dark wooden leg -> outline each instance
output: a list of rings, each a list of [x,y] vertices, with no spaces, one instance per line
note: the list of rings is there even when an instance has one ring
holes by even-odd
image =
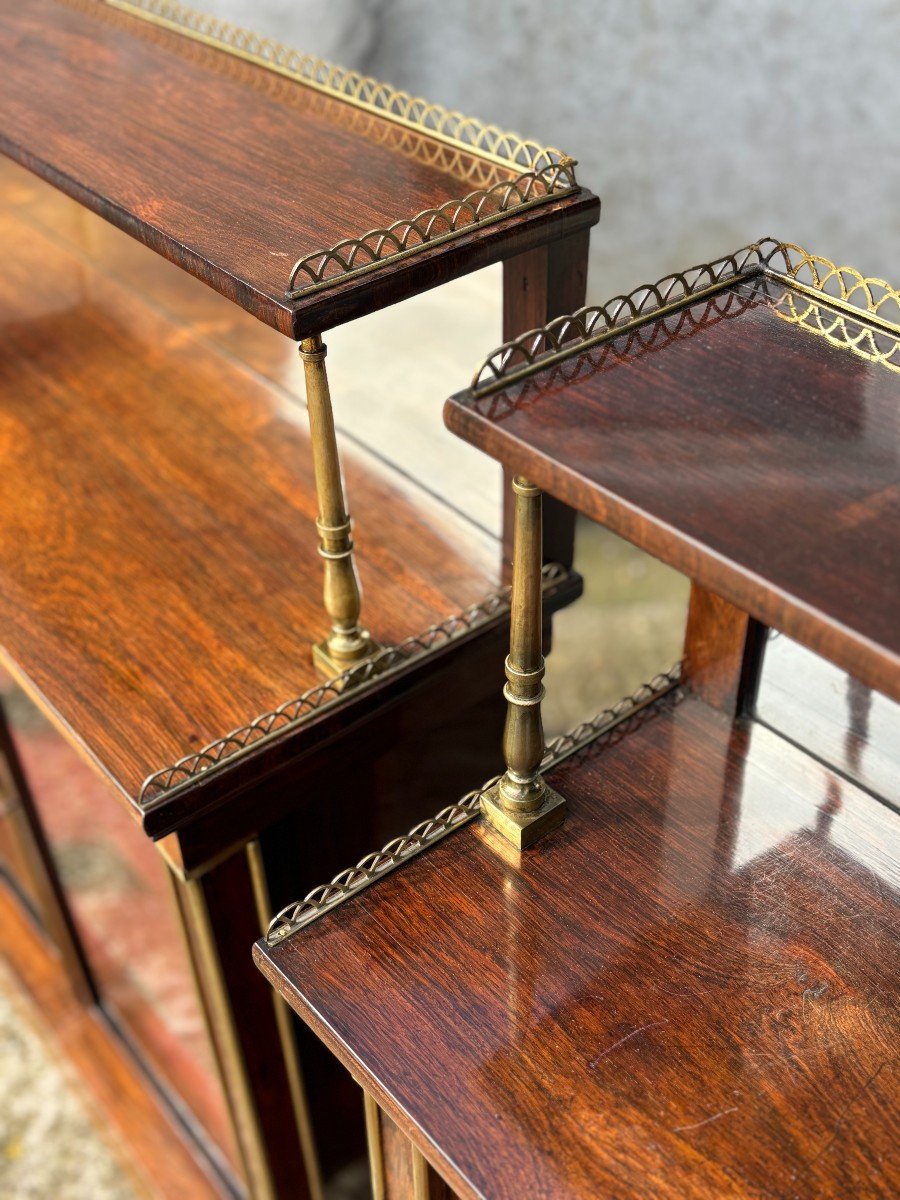
[[[372,1193],[373,1200],[456,1200],[456,1196],[407,1137],[368,1094],[364,1092],[364,1098]]]
[[[693,583],[691,590],[684,653],[685,678],[692,690],[713,706],[735,716],[750,712],[755,703],[767,632],[766,627],[727,601]]]
[[[176,879],[176,893],[190,948],[210,1034],[244,1166],[249,1193],[253,1200],[316,1200],[321,1195],[311,1133],[306,1119],[305,1098],[299,1074],[290,1023],[268,984],[252,964],[249,947],[259,937],[270,911],[257,844],[252,842],[196,878]]]
[[[31,892],[36,899],[44,926],[61,959],[66,975],[76,997],[85,1004],[91,1005],[97,1002],[97,992],[32,798],[30,789],[9,730],[5,712],[0,704],[0,793],[4,798],[9,822],[22,861],[28,873]]]
[[[568,238],[542,246],[506,261],[504,265],[503,290],[503,340],[507,341],[531,329],[542,326],[557,316],[572,313],[585,304],[590,230],[585,230]],[[548,494],[544,496],[544,561],[559,562],[571,568],[574,552],[575,512]],[[510,473],[504,469],[503,569],[508,576],[512,552],[513,520],[511,503]]]

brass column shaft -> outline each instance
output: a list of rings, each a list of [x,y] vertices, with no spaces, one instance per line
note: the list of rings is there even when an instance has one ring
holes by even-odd
[[[482,799],[482,811],[490,823],[520,848],[525,848],[563,820],[563,800],[547,787],[539,771],[545,748],[541,710],[544,668],[542,649],[542,497],[539,489],[520,476],[511,482],[515,496],[510,651],[505,663],[507,712],[502,744],[507,768],[496,787]]]
[[[510,811],[529,812],[541,807],[544,784],[537,772],[545,748],[540,703],[544,693],[543,687],[541,566],[542,558],[542,492],[519,476],[511,483],[515,494],[515,521],[511,613],[510,653],[505,666],[507,681],[504,690],[508,705],[503,745],[507,770],[500,784],[501,801]]]
[[[314,648],[314,659],[325,674],[334,675],[370,656],[377,648],[360,624],[361,593],[354,563],[350,518],[346,508],[330,391],[324,361],[327,351],[319,335],[302,340],[299,351],[303,362],[319,515],[316,523],[320,541],[319,552],[324,562],[324,605],[331,622],[331,630],[325,641]]]

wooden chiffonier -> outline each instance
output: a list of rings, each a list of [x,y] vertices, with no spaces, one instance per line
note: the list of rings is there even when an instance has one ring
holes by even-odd
[[[246,952],[276,908],[342,865],[349,844],[357,857],[499,765],[503,708],[492,673],[509,635],[508,551],[457,510],[335,430],[322,333],[493,263],[503,262],[503,335],[511,337],[583,302],[588,238],[600,202],[576,183],[572,159],[167,2],[0,0],[0,220],[5,262],[0,278],[0,639],[2,663],[0,858],[25,907],[1,891],[3,949],[61,1032],[68,1050],[161,1196],[317,1197],[366,1147],[358,1090],[339,1064],[272,994]],[[548,612],[576,598],[581,584],[571,568],[574,513],[561,503],[553,512],[543,582]],[[299,342],[309,421],[265,362],[274,342]]]
[[[262,972],[346,1065],[366,1091],[375,1197],[583,1200],[600,1197],[885,1198],[898,1195],[897,924],[900,891],[899,741],[900,327],[897,290],[783,243],[765,242],[509,341],[486,361],[469,389],[446,403],[447,425],[516,472],[517,535],[507,679],[506,771],[276,916],[254,953]],[[541,729],[540,564],[541,488],[689,575],[692,587],[683,663],[545,748]]]

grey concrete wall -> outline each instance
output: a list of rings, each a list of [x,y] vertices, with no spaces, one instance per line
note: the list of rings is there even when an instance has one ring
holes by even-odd
[[[583,0],[551,5],[534,0],[436,2],[432,0],[258,0],[211,0],[215,11],[463,111],[557,145],[580,159],[580,179],[601,195],[605,209],[594,239],[590,293],[598,300],[770,233],[896,282],[900,272],[900,2],[889,0]]]

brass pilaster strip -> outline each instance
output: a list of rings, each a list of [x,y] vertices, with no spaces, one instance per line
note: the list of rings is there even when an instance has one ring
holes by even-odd
[[[282,1052],[307,1178],[310,1200],[324,1200],[323,1184],[306,1092],[293,1029],[291,1013],[286,1002],[273,988],[271,994],[275,1012],[279,1043]],[[255,905],[261,931],[264,932],[271,908],[265,865],[259,841],[255,839],[247,843],[246,852]]]
[[[217,1059],[234,1124],[251,1194],[255,1200],[277,1200],[275,1184],[241,1045],[235,1027],[235,1018],[215,943],[215,936],[201,881],[189,879],[176,885],[197,957],[196,970],[202,981],[201,993],[217,1051]]]
[[[372,1200],[386,1200],[384,1157],[382,1142],[380,1110],[376,1101],[367,1091],[363,1090],[364,1110],[372,1195]]]

